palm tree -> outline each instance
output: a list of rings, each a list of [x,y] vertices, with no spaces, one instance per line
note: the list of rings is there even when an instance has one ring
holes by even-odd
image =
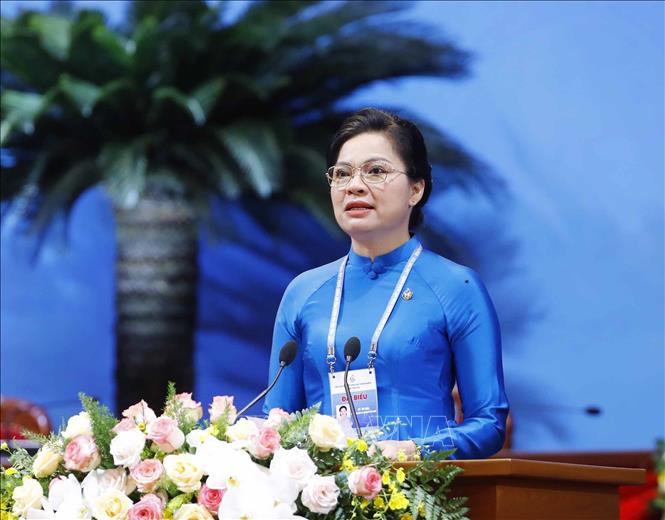
[[[396,19],[408,2],[356,2],[282,1],[254,2],[234,21],[227,21],[226,4],[200,1],[134,1],[125,28],[111,28],[99,12],[84,10],[70,17],[27,11],[13,20],[2,19],[0,56],[3,82],[0,143],[13,159],[1,176],[2,199],[10,201],[30,220],[32,229],[41,233],[58,215],[67,214],[78,197],[92,186],[103,185],[114,203],[117,230],[116,297],[117,406],[120,410],[143,396],[151,405],[162,401],[166,380],[174,380],[180,389],[191,389],[193,382],[192,357],[196,310],[197,244],[199,224],[209,218],[211,196],[224,199],[282,197],[304,206],[322,219],[328,218],[324,152],[331,135],[348,113],[339,103],[359,88],[377,81],[413,76],[459,78],[467,74],[469,55],[448,41],[420,36],[437,33],[430,28],[404,24]],[[447,170],[438,185],[482,186],[488,174],[481,164],[440,131],[420,121],[425,126],[435,168]]]

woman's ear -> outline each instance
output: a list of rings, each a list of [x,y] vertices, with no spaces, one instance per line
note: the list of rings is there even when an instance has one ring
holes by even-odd
[[[410,182],[410,189],[409,206],[413,207],[417,205],[424,195],[425,181],[424,179],[418,179],[415,181]]]

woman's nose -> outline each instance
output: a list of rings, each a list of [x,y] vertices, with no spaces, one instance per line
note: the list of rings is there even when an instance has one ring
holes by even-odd
[[[356,171],[352,176],[349,182],[346,186],[346,191],[349,193],[362,193],[367,191],[367,187],[359,171]]]

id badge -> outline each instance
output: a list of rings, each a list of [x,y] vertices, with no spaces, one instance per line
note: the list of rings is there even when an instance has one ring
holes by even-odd
[[[359,425],[364,436],[369,433],[379,429],[378,412],[378,396],[375,373],[375,369],[366,368],[348,371],[348,382],[350,391],[355,407]],[[336,418],[346,436],[356,438],[357,434],[355,430],[351,409],[349,405],[344,387],[344,372],[329,373],[329,383],[333,416]]]

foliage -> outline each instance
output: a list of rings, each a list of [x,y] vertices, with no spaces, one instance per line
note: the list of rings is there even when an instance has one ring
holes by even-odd
[[[441,31],[399,20],[408,2],[375,1],[371,2],[255,1],[236,19],[229,22],[225,2],[134,1],[128,22],[119,30],[108,25],[99,11],[81,10],[70,16],[27,11],[13,20],[2,18],[0,56],[3,80],[0,144],[11,152],[12,164],[5,165],[0,187],[3,200],[13,199],[32,216],[35,230],[48,225],[58,213],[69,211],[79,195],[91,186],[104,185],[119,207],[132,208],[147,189],[187,199],[205,216],[211,192],[225,198],[285,196],[308,207],[318,216],[328,215],[323,153],[334,130],[348,113],[339,103],[357,90],[378,81],[418,76],[457,78],[467,74],[469,55],[444,38],[423,38]],[[433,165],[447,169],[439,185],[479,186],[487,176],[484,167],[439,130],[420,121],[426,132]]]
[[[93,436],[101,457],[101,467],[107,469],[115,467],[112,456],[110,452],[110,446],[113,435],[112,430],[118,422],[107,407],[102,405],[91,397],[79,392],[79,398],[83,408],[88,414],[92,427]]]
[[[312,418],[317,414],[320,408],[320,403],[318,403],[306,410],[294,412],[292,421],[283,424],[279,430],[280,436],[282,441],[282,445],[287,449],[297,447],[307,449],[308,428]]]
[[[193,419],[183,406],[182,402],[176,398],[176,390],[175,383],[169,381],[167,389],[167,394],[164,407],[164,415],[171,417],[177,421],[182,431],[186,435],[198,426],[197,420]]]

